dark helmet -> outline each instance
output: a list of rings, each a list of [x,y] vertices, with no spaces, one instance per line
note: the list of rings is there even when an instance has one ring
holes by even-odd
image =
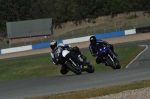
[[[53,51],[57,46],[57,41],[53,40],[50,42],[50,46]]]
[[[96,42],[96,37],[95,36],[91,36],[90,38],[90,42],[93,44],[97,43]]]

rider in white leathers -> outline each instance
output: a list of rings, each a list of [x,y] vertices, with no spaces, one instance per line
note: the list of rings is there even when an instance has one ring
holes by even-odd
[[[63,75],[68,73],[69,70],[66,66],[64,62],[59,62],[59,61],[58,57],[59,59],[58,54],[59,53],[63,50],[66,49],[70,49],[70,45],[61,43],[59,44],[56,43],[58,42],[54,40],[50,43],[50,47],[52,50],[50,54],[51,54],[53,64],[57,65],[60,64],[61,64],[61,68],[60,71],[62,75],[63,73]],[[80,66],[81,63],[80,60],[78,60],[80,59],[74,56],[75,55],[70,56],[77,62],[78,62]]]

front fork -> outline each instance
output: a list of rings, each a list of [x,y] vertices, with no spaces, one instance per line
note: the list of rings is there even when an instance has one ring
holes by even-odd
[[[85,71],[88,67],[90,63],[90,60],[89,62],[85,56],[79,56],[79,60],[80,59],[83,61],[81,62],[83,67],[83,71]]]
[[[102,62],[100,63],[102,63],[106,65],[106,64],[109,65],[109,64],[106,60],[104,56],[104,55],[96,57]]]

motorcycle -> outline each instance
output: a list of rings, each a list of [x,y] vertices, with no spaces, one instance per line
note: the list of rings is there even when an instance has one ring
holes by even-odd
[[[97,53],[98,59],[99,59],[103,62],[101,63],[105,63],[106,66],[110,66],[114,69],[120,69],[121,67],[121,66],[118,59],[117,58],[117,57],[111,50],[108,46],[104,45],[102,46],[104,47],[99,48],[99,52]]]
[[[67,48],[68,50],[76,54],[78,57],[82,65],[83,67],[84,65],[84,69],[82,69],[82,71],[86,71],[88,73],[93,73],[95,71],[94,67],[87,58],[88,57],[86,57],[81,53],[79,48],[76,46],[75,47],[71,47]]]
[[[82,62],[82,66],[84,66],[83,72],[84,71],[86,71],[88,73],[93,73],[95,71],[94,66],[89,62],[91,61],[87,60],[87,59],[84,55],[80,55],[78,56],[81,62]]]
[[[73,72],[78,75],[82,74],[82,72],[87,71],[85,72],[92,73],[93,73],[95,69],[94,68],[90,63],[85,56],[82,55],[78,56],[73,52],[66,49],[65,49],[61,50],[61,51],[58,56],[60,57],[58,59],[59,63],[64,62],[67,68]],[[78,58],[81,64],[79,66],[79,64],[75,58],[76,56],[77,60]]]

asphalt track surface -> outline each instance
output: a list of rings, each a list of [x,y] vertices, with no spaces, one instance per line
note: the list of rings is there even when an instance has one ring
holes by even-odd
[[[4,82],[0,82],[0,99],[22,99],[28,97],[42,96],[45,95],[61,93],[65,92],[76,91],[86,89],[101,87],[116,85],[121,84],[130,83],[130,82],[143,80],[150,79],[150,40],[144,40],[146,41],[133,42],[121,44],[114,45],[116,46],[135,45],[146,45],[148,46],[147,50],[146,50],[128,66],[128,68],[117,70],[112,70],[100,71],[92,73],[93,74],[84,73],[81,75],[73,75],[61,76],[49,77],[33,79],[29,79]]]

